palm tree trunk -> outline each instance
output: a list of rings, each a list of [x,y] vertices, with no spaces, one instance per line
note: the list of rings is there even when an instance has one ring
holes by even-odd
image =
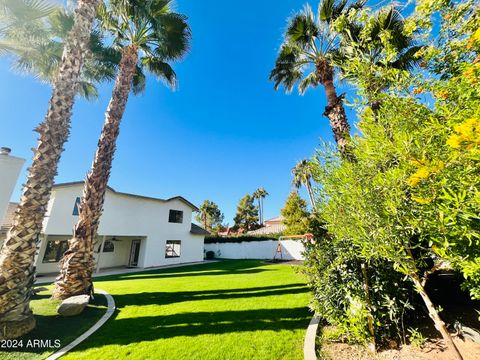
[[[27,333],[35,327],[35,321],[29,305],[32,286],[34,282],[34,260],[39,235],[42,229],[44,217],[63,147],[68,138],[70,130],[70,122],[77,84],[84,58],[88,52],[91,29],[99,0],[80,0],[74,16],[74,25],[66,42],[62,57],[62,61],[53,85],[53,91],[45,120],[36,129],[39,136],[32,163],[23,189],[23,193],[11,227],[0,251],[0,339],[15,338]]]
[[[89,294],[93,291],[92,274],[94,269],[93,246],[103,208],[104,200],[113,160],[116,147],[116,141],[119,134],[119,128],[127,102],[138,58],[137,48],[133,45],[122,49],[122,57],[111,99],[106,112],[104,124],[93,164],[85,182],[79,214],[79,218],[74,230],[74,236],[69,242],[69,248],[65,253],[60,263],[61,271],[56,280],[53,298],[62,299],[81,294]]]
[[[349,158],[349,152],[348,143],[350,139],[350,130],[343,104],[343,99],[337,96],[336,90],[332,80],[328,80],[323,83],[328,101],[328,105],[325,109],[324,115],[329,119],[338,149],[342,158]]]
[[[310,203],[311,201],[312,208],[315,212],[316,208],[316,206],[313,194],[312,187],[310,181],[307,181],[305,185],[307,189],[307,192],[309,197]]]

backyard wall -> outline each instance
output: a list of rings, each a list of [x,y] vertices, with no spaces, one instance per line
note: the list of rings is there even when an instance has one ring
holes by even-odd
[[[215,258],[236,259],[272,259],[276,253],[278,242],[277,240],[268,240],[266,241],[253,241],[233,243],[219,243],[205,244],[205,251],[215,251]],[[299,241],[291,240],[281,240],[282,252],[282,258],[285,260],[304,260],[303,254],[304,248],[303,244]],[[276,259],[280,259],[280,253],[277,253]]]

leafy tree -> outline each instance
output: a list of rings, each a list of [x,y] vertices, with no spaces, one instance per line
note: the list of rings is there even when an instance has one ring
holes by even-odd
[[[104,5],[99,5],[99,16],[105,29],[110,32],[115,46],[121,49],[121,59],[111,99],[105,115],[105,120],[92,167],[87,176],[79,211],[79,218],[74,230],[73,238],[69,242],[69,247],[61,261],[61,272],[55,284],[53,296],[57,298],[66,298],[74,295],[91,293],[92,287],[92,274],[94,267],[93,246],[103,208],[104,200],[119,133],[120,125],[131,89],[137,93],[142,91],[145,85],[144,68],[172,87],[176,85],[176,75],[169,62],[180,59],[188,50],[191,34],[185,16],[171,11],[171,0],[128,1],[114,0],[108,3],[108,7]]]
[[[375,11],[365,6],[354,18],[350,17],[348,22],[344,14],[334,21],[333,26],[341,36],[341,43],[334,57],[334,61],[339,68],[342,77],[365,90],[365,95],[369,104],[374,110],[380,106],[376,99],[377,94],[393,84],[390,77],[381,76],[384,72],[388,72],[390,69],[410,71],[414,70],[421,61],[420,53],[423,48],[419,43],[416,28],[410,19],[406,19],[395,6],[387,6]],[[383,70],[378,73],[378,69]]]
[[[239,202],[234,219],[235,226],[242,230],[246,232],[253,229],[254,225],[258,223],[258,208],[254,204],[255,198],[247,193]]]
[[[345,20],[349,18],[350,14],[363,7],[365,1],[361,0],[350,5],[345,1],[322,0],[319,5],[317,18],[308,4],[301,12],[293,16],[289,21],[284,40],[277,58],[275,66],[270,75],[270,79],[274,81],[275,90],[283,84],[289,93],[297,83],[301,95],[310,87],[324,86],[328,102],[324,115],[329,119],[339,151],[344,156],[348,156],[348,145],[350,134],[350,127],[348,123],[343,104],[343,96],[338,96],[334,83],[335,67],[333,59],[339,51],[340,39],[332,24],[341,17]]]
[[[310,215],[307,209],[307,205],[305,200],[300,197],[297,191],[292,191],[289,195],[286,201],[284,206],[281,210],[281,214],[284,218],[283,222],[286,226],[284,233],[286,235],[302,235],[310,232],[310,224],[309,217]]]
[[[204,228],[210,232],[216,232],[221,230],[224,217],[223,213],[220,210],[217,204],[212,201],[205,200],[199,208],[199,212],[196,216],[196,220],[203,225]]]
[[[270,194],[262,187],[260,188],[259,188],[253,193],[253,197],[258,200],[259,218],[259,222],[261,226],[264,222],[264,207],[263,200]]]
[[[320,153],[314,177],[320,185],[319,211],[334,242],[348,241],[365,261],[391,263],[396,271],[405,277],[420,295],[429,314],[455,358],[462,359],[436,307],[425,290],[425,286],[431,274],[439,270],[452,268],[462,271],[467,281],[464,286],[470,289],[472,297],[478,296],[480,265],[480,239],[478,221],[480,210],[479,194],[480,128],[479,97],[480,68],[474,59],[478,59],[480,47],[480,7],[471,3],[439,5],[442,36],[425,50],[424,57],[427,62],[424,66],[434,72],[441,67],[443,76],[432,76],[430,72],[413,77],[402,71],[376,66],[376,73],[395,86],[379,96],[383,106],[375,112],[371,107],[359,107],[361,136],[352,141],[352,152],[356,162],[341,161],[330,150]],[[432,3],[421,3],[414,16],[416,26],[429,23],[424,12]],[[432,105],[418,95],[425,92],[436,101]]]
[[[307,190],[311,205],[314,210],[316,206],[311,182],[312,176],[312,166],[310,161],[305,159],[298,162],[294,168],[292,168],[292,173],[293,177],[292,184],[298,189],[303,185]]]
[[[46,117],[36,130],[39,134],[38,142],[22,193],[21,199],[6,239],[0,250],[0,326],[2,330],[0,337],[16,338],[32,330],[35,326],[35,320],[29,306],[32,286],[34,282],[34,267],[37,239],[42,229],[44,217],[63,147],[68,138],[71,114],[75,96],[75,91],[85,56],[88,52],[91,30],[99,0],[79,0],[74,17],[74,23],[63,51],[62,61],[52,86],[53,90]]]

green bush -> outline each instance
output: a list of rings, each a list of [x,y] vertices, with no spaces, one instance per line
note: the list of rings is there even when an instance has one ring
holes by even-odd
[[[367,318],[373,315],[377,342],[392,334],[405,341],[404,316],[414,307],[412,290],[418,291],[438,329],[445,327],[424,289],[430,274],[441,269],[452,268],[462,272],[466,280],[463,286],[469,290],[472,298],[480,298],[480,14],[480,6],[471,2],[442,2],[420,1],[416,12],[408,20],[410,29],[418,32],[429,45],[418,51],[423,58],[423,71],[414,75],[387,67],[382,63],[368,63],[352,49],[347,76],[358,79],[358,98],[354,105],[359,115],[359,135],[353,138],[351,145],[353,161],[345,161],[339,158],[335,149],[325,146],[315,156],[314,179],[318,185],[316,190],[319,215],[329,235],[325,241],[313,244],[307,252],[306,270],[314,293],[313,307],[327,320],[343,329],[348,340],[359,341],[368,339]],[[373,94],[368,86],[372,76],[386,84],[380,92]],[[438,41],[434,41],[431,19],[441,18]],[[443,331],[444,338],[454,350],[447,331]],[[366,265],[368,270],[366,279],[360,268]],[[388,54],[393,49],[387,49],[386,59],[396,54]],[[369,292],[365,291],[365,278],[369,284]]]
[[[213,251],[207,251],[206,254],[205,258],[207,259],[205,260],[213,260],[215,257],[215,252]]]
[[[204,242],[205,244],[224,243],[239,243],[244,242],[263,241],[278,240],[282,234],[270,234],[266,235],[248,235],[230,236],[226,237],[216,236],[206,236]]]

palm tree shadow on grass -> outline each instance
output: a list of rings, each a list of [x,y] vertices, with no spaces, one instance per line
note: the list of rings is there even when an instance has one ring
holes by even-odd
[[[75,351],[83,351],[87,349],[109,344],[126,345],[147,341],[152,341],[182,336],[192,337],[197,335],[234,333],[258,331],[274,331],[303,329],[307,327],[311,316],[307,307],[297,307],[295,308],[263,309],[235,311],[202,312],[182,313],[170,315],[149,316],[123,319],[116,319],[107,323],[96,335],[78,347]]]
[[[235,261],[224,260],[219,262],[181,267],[155,270],[148,270],[137,273],[103,276],[94,278],[96,283],[107,281],[123,279],[153,279],[170,278],[188,276],[206,276],[229,275],[252,274],[268,271],[275,271],[267,268],[261,268],[267,265],[263,260]]]
[[[234,299],[270,296],[275,296],[291,294],[299,294],[308,292],[307,288],[304,284],[298,283],[293,284],[247,288],[195,291],[155,292],[131,293],[128,294],[114,295],[116,307],[121,309],[126,306],[134,305],[139,306],[156,304],[157,305],[165,305],[183,302],[192,301]]]

